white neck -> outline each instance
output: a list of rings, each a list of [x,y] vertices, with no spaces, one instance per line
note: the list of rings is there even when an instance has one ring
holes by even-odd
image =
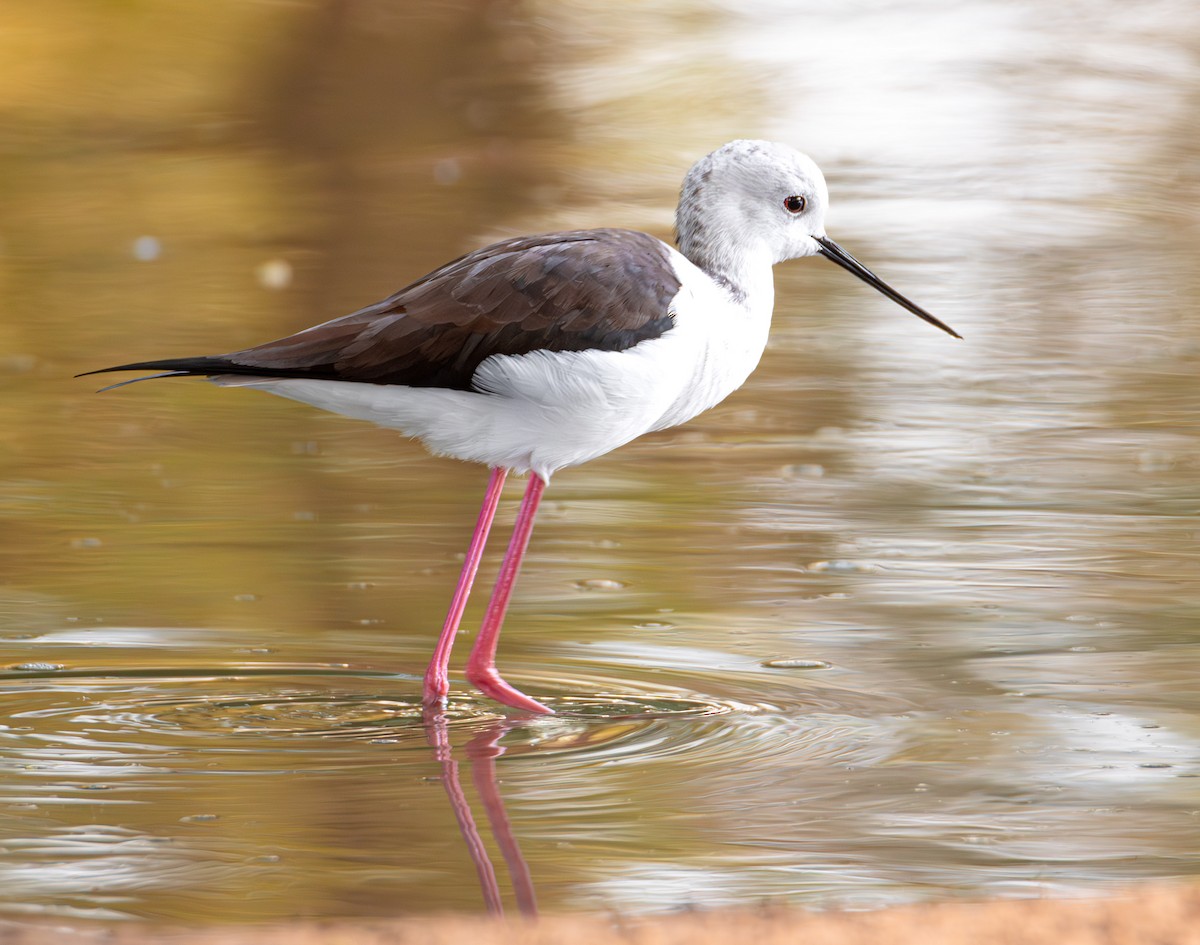
[[[716,239],[706,239],[708,229],[692,218],[678,231],[678,242],[681,253],[726,291],[734,301],[744,306],[753,313],[769,315],[773,306],[774,289],[772,269],[773,259],[765,244],[757,240],[732,241],[726,232]]]

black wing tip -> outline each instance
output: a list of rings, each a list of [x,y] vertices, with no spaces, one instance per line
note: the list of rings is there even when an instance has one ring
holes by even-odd
[[[223,375],[234,375],[273,378],[313,378],[335,380],[339,379],[334,373],[308,368],[283,368],[246,364],[235,360],[230,356],[209,356],[201,357],[157,360],[131,363],[98,369],[75,375],[81,377],[113,372],[130,371],[156,371],[157,373],[112,385],[102,390],[108,390],[138,381],[170,377],[211,377]]]
[[[196,376],[181,372],[171,371],[148,375],[125,380],[100,388],[95,392],[102,393],[143,381],[175,376]],[[101,371],[97,371],[92,373],[101,373]]]
[[[160,371],[165,373],[155,376],[205,376],[226,373],[237,368],[233,363],[222,357],[200,357],[194,358],[165,359],[130,363],[82,372],[74,377],[83,377],[103,373],[140,370]]]
[[[192,376],[209,376],[222,373],[222,366],[228,363],[223,358],[206,358],[172,359],[131,363],[92,370],[75,375],[77,378],[105,373],[125,371],[158,371],[158,373],[119,382],[99,389],[97,394],[142,381],[169,377]]]
[[[79,373],[73,376],[76,378],[95,375],[103,373],[116,372],[128,370],[146,370],[153,369],[139,364],[130,364],[97,369]]]

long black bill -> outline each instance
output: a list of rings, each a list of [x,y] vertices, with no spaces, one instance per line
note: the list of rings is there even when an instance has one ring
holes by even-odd
[[[826,237],[813,237],[821,245],[820,254],[848,271],[887,297],[922,319],[956,338],[962,339],[962,336],[939,319],[905,297],[879,278],[833,240]]]

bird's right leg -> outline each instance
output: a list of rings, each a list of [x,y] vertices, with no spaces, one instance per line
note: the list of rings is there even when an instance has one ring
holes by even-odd
[[[448,669],[452,648],[483,553],[489,532],[498,506],[508,470],[502,467],[494,467],[491,472],[483,503],[444,625],[424,677],[423,702],[428,707],[443,705],[449,690]]]

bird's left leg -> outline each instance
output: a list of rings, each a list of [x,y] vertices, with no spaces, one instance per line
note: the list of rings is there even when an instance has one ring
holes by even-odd
[[[495,665],[495,656],[500,633],[506,610],[529,540],[538,506],[547,483],[535,473],[531,473],[509,545],[477,639],[470,654],[466,669],[467,679],[486,695],[506,705],[539,713],[553,714],[553,710],[515,689],[500,677]]]

